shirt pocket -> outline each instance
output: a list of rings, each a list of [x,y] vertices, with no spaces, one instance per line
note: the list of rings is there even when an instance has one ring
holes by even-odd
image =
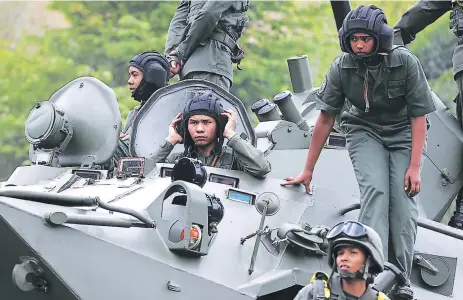
[[[406,81],[405,79],[401,80],[389,80],[387,84],[387,93],[389,102],[389,106],[391,111],[397,111],[403,108],[406,104],[405,98],[406,90]]]
[[[388,96],[390,99],[403,97],[405,96],[406,88],[406,80],[404,79],[402,80],[390,80],[388,81],[387,90]]]

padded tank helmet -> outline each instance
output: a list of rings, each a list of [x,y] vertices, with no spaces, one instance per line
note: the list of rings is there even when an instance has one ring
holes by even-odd
[[[354,273],[348,272],[339,272],[341,277],[360,278],[368,279],[372,275],[381,273],[384,269],[384,259],[382,242],[377,232],[370,227],[357,222],[349,221],[345,222],[342,222],[334,226],[327,235],[329,242],[328,254],[329,258],[329,266],[334,270],[336,267],[336,254],[339,247],[358,247],[365,252],[366,261],[362,269]]]
[[[153,93],[160,88],[166,86],[170,78],[170,67],[166,57],[158,52],[143,52],[137,55],[130,60],[129,65],[138,68],[143,74],[142,80],[139,85],[135,90],[132,95],[135,100],[144,102],[148,100]]]
[[[217,124],[216,131],[217,145],[215,150],[221,150],[224,140],[223,132],[227,121],[227,118],[221,115],[224,110],[219,98],[209,90],[197,92],[188,100],[183,110],[181,131],[183,131],[183,138],[185,149],[185,155],[188,155],[191,151],[194,144],[188,130],[188,121],[191,116],[196,115],[207,115],[214,118]]]
[[[357,57],[353,52],[350,45],[350,36],[354,33],[365,33],[374,37],[375,41],[374,51],[368,55],[362,56],[362,58],[370,57],[379,53],[387,53],[392,49],[394,36],[394,29],[387,25],[387,19],[382,9],[379,8],[373,5],[361,5],[348,13],[343,22],[343,24],[339,31],[339,37],[341,50]]]

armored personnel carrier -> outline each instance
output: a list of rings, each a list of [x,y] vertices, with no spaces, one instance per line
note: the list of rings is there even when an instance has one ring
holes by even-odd
[[[313,126],[317,116],[308,57],[298,56],[287,60],[293,91],[284,91],[274,96],[272,101],[261,99],[250,108],[260,121],[254,128],[241,100],[210,82],[195,80],[183,81],[158,90],[141,109],[134,122],[129,156],[119,158],[117,165],[112,163],[121,130],[121,116],[114,92],[98,79],[90,77],[77,78],[54,93],[49,100],[40,102],[32,109],[25,125],[25,133],[30,145],[29,157],[32,165],[18,167],[0,189],[0,298],[9,300],[44,299],[150,299],[189,300],[230,299],[291,300],[317,270],[328,272],[325,236],[328,228],[340,221],[358,219],[359,192],[342,131],[337,129],[332,132],[315,170],[311,195],[305,193],[302,186],[281,187],[282,178],[294,175],[300,171],[307,155]],[[437,110],[430,115],[431,125],[427,151],[422,173],[422,190],[418,196],[420,218],[411,282],[416,300],[463,299],[463,292],[454,285],[463,275],[463,232],[440,222],[462,186],[463,135],[456,120],[438,97],[434,95]],[[239,115],[237,133],[265,153],[273,168],[265,179],[257,179],[243,172],[202,166],[197,161],[184,158],[173,164],[154,163],[147,157],[167,135],[169,123],[183,107],[188,97],[207,88],[222,99],[225,108],[233,108]],[[395,292],[405,279],[394,266],[388,264],[386,270],[376,278],[375,285],[394,299],[407,299]]]

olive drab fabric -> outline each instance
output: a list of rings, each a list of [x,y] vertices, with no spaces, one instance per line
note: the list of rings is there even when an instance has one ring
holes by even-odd
[[[236,134],[222,148],[220,152],[214,151],[207,157],[199,151],[191,153],[191,156],[201,161],[204,166],[213,166],[219,168],[244,171],[257,178],[264,178],[266,174],[271,171],[271,167],[269,163],[262,152]],[[170,163],[174,163],[179,159],[186,156],[184,152],[171,153],[174,147],[174,146],[167,141],[159,146],[149,157],[156,163],[161,162]]]
[[[459,94],[454,101],[457,105],[457,117],[460,125],[463,129],[463,118],[462,114],[463,96],[463,13],[463,7],[455,1],[444,1],[419,1],[406,11],[399,21],[394,25],[394,29],[399,30],[402,40],[405,45],[415,40],[417,34],[442,16],[446,13],[452,10],[450,14],[450,27],[454,34],[458,37],[458,41],[455,47],[452,58],[453,70],[453,75],[456,82]]]
[[[358,297],[351,295],[343,291],[342,286],[340,275],[335,273],[327,282],[326,279],[312,279],[310,284],[301,289],[293,300],[320,300],[324,299],[337,300],[389,300],[389,297],[383,293],[376,290],[368,286],[366,290],[362,296]],[[321,291],[317,292],[317,283],[321,287]],[[325,286],[327,286],[328,290],[327,292]],[[325,297],[329,294],[329,298]]]
[[[239,1],[192,1],[182,0],[179,5],[173,18],[170,24],[165,49],[166,54],[173,50],[177,50],[177,57],[185,63],[180,74],[180,80],[185,79],[191,73],[212,73],[214,78],[219,84],[225,79],[229,81],[226,85],[230,86],[233,81],[233,64],[232,59],[240,50],[237,42],[241,36],[244,29],[248,22],[248,18],[244,13],[248,10],[249,4],[249,0]],[[189,76],[189,78],[195,78],[195,74]]]
[[[361,200],[360,222],[373,228],[380,236],[383,243],[383,253],[386,260],[394,264],[409,276],[412,266],[414,242],[416,238],[418,214],[416,200],[408,196],[404,188],[404,178],[410,162],[411,148],[411,125],[410,118],[423,116],[435,110],[431,92],[419,60],[406,47],[394,47],[377,67],[365,65],[351,57],[351,54],[343,53],[334,60],[325,79],[325,83],[317,94],[317,108],[339,115],[347,100],[351,104],[351,108],[341,113],[341,125],[347,137],[347,145],[359,186]],[[370,104],[369,112],[365,112],[364,85],[366,71],[370,74],[368,78],[368,89]],[[393,244],[389,245],[389,233]]]

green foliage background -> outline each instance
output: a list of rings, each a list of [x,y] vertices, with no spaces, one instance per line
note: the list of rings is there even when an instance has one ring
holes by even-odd
[[[123,2],[115,1],[100,2],[86,1],[77,2],[59,1],[50,1],[48,8],[64,15],[70,27],[48,30],[42,35],[22,35],[21,39],[13,41],[5,38],[0,41],[0,126],[0,163],[4,166],[9,162],[18,163],[27,160],[28,144],[24,137],[24,122],[31,108],[37,101],[46,100],[59,88],[78,76],[95,76],[114,89],[124,118],[131,107],[138,104],[131,99],[126,85],[128,61],[137,53],[148,50],[163,51],[168,27],[178,2],[164,1]],[[231,90],[248,106],[260,98],[271,98],[283,89],[291,89],[286,58],[304,54],[308,56],[315,87],[320,84],[331,62],[340,52],[335,24],[329,1],[252,1],[248,14],[251,21],[240,42],[247,54],[241,65],[244,71],[235,71],[235,81]],[[448,27],[448,13],[422,32],[409,48],[421,59],[432,88],[454,112],[452,101],[456,94],[456,88],[452,78],[451,61],[454,39]],[[403,12],[415,2],[409,1],[370,1],[385,10],[391,25],[395,24]],[[362,1],[351,1],[352,7],[366,3]]]

